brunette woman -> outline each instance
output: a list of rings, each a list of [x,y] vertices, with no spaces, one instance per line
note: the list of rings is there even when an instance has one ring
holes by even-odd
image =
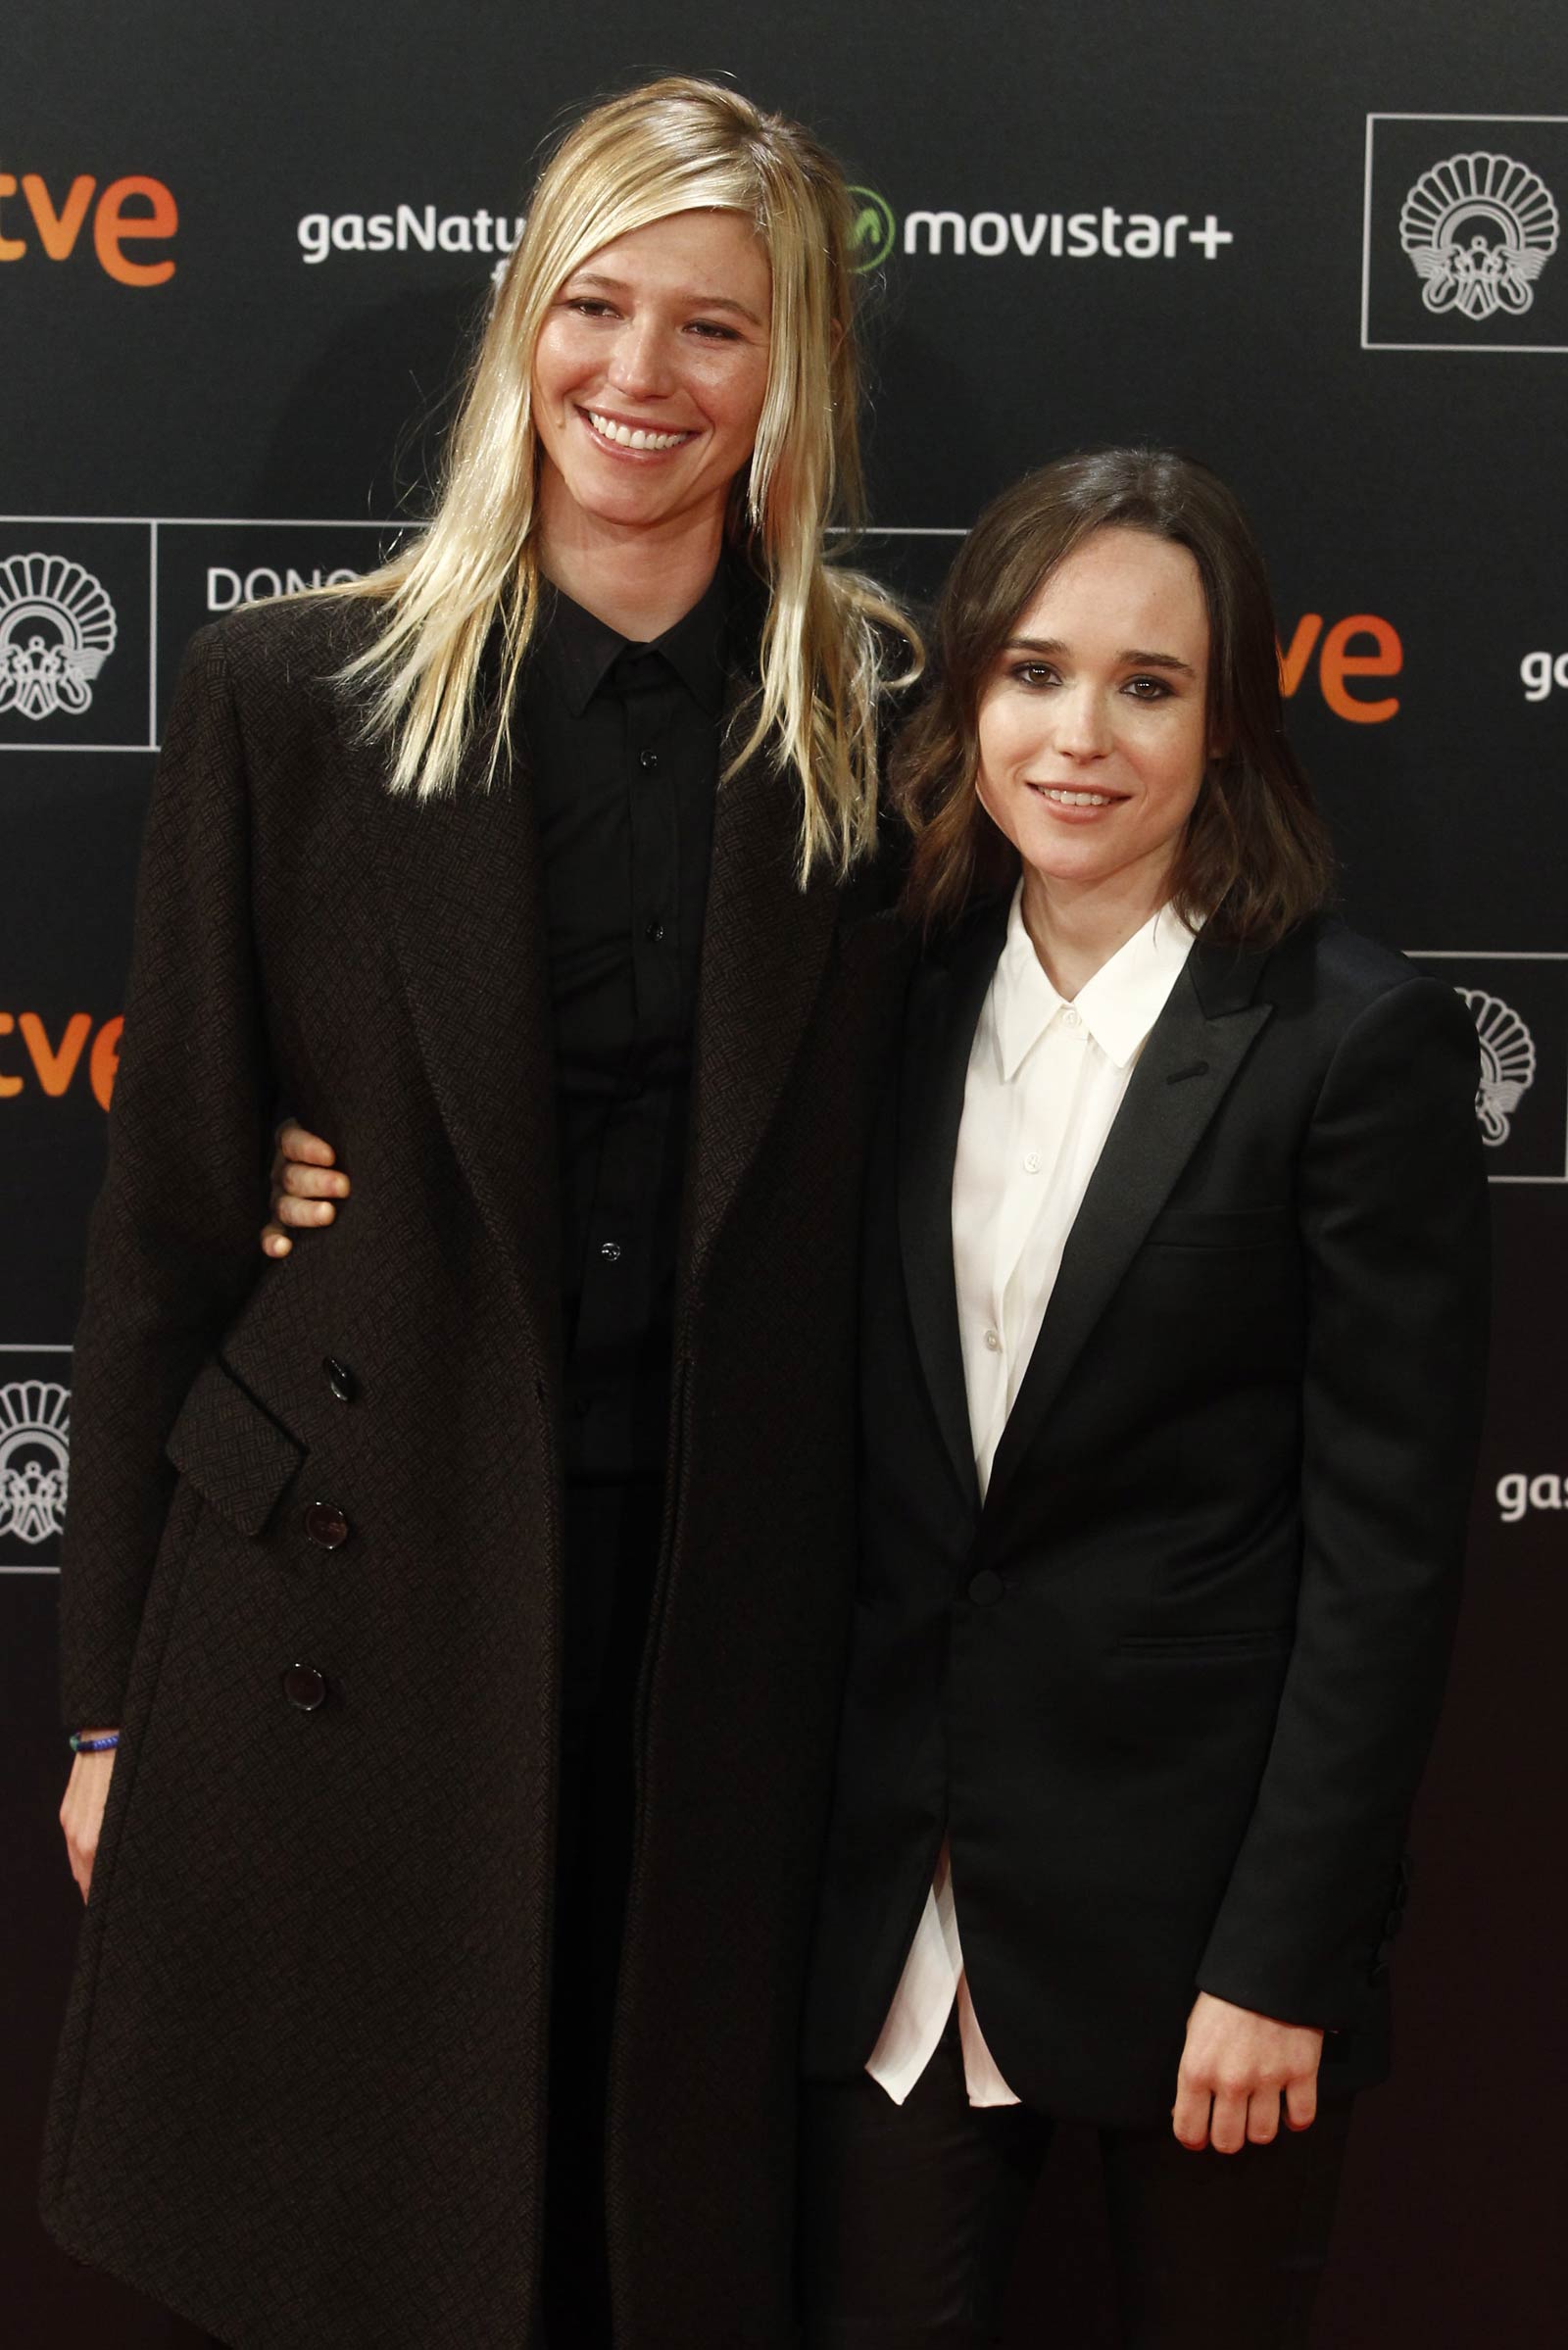
[[[896,2350],[992,2342],[1026,2205],[1057,2119],[1101,2125],[1127,2344],[1257,2350],[1303,2340],[1354,2092],[1388,2066],[1388,1950],[1405,1894],[1404,1828],[1437,1711],[1450,1639],[1481,1399],[1487,1251],[1473,1025],[1455,995],[1322,912],[1329,868],[1322,829],[1283,735],[1273,614],[1260,560],[1233,497],[1204,469],[1154,450],[1112,449],[1052,465],[997,501],[963,548],[939,615],[936,688],[901,747],[902,798],[916,835],[906,904],[927,938],[870,1166],[861,1295],[861,1551],[835,1805],[809,1987],[804,2153],[808,2337],[816,2350]],[[1030,2339],[1057,2340],[1048,2303]]]
[[[46,2217],[62,2241],[247,2350],[513,2350],[609,2341],[634,2350],[789,2340],[797,2027],[852,1571],[854,1199],[893,957],[872,860],[883,687],[913,648],[870,583],[823,563],[824,531],[858,492],[847,190],[813,138],[726,89],[667,80],[595,110],[548,163],[494,307],[430,527],[359,591],[240,613],[196,640],[171,716],[149,823],[108,1181],[92,1226],[63,1599],[65,1709],[82,1747],[62,1816],[87,1909],[47,2149]],[[355,1214],[291,1261],[261,1264],[253,1241],[278,1104],[328,1130],[365,1182]]]

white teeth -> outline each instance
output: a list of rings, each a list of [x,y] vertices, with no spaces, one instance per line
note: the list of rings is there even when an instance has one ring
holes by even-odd
[[[1072,807],[1102,807],[1110,804],[1108,796],[1088,792],[1076,792],[1051,787],[1039,787],[1048,799],[1060,805]]]
[[[589,416],[594,428],[605,438],[624,447],[660,451],[674,449],[692,436],[687,432],[663,434],[640,428],[630,428],[591,410]]]

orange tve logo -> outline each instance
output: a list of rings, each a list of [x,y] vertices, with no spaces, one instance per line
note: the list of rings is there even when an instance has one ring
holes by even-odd
[[[162,180],[141,174],[115,178],[101,189],[92,174],[78,174],[58,202],[39,173],[0,171],[0,263],[20,263],[36,248],[54,263],[68,262],[76,251],[90,213],[92,248],[103,270],[117,282],[139,289],[165,284],[175,272],[175,261],[167,255],[155,260],[134,259],[125,248],[171,240],[178,228],[178,210],[172,192]],[[30,222],[32,240],[25,232]]]
[[[1403,654],[1400,638],[1391,622],[1372,614],[1358,613],[1333,623],[1324,634],[1324,615],[1309,612],[1298,620],[1289,642],[1279,647],[1282,693],[1288,699],[1295,696],[1316,656],[1319,686],[1329,710],[1338,717],[1356,724],[1378,724],[1394,718],[1400,707],[1397,696],[1351,692],[1348,680],[1355,678],[1394,677],[1402,670]]]
[[[41,1017],[27,1010],[18,1015],[0,1009],[0,1040],[9,1040],[20,1032],[21,1050],[0,1048],[0,1102],[23,1094],[31,1086],[56,1099],[66,1095],[79,1075],[83,1075],[100,1108],[109,1109],[118,1067],[122,1019],[119,1014],[96,1026],[90,1013],[78,1010],[67,1020],[57,1041],[51,1038]]]

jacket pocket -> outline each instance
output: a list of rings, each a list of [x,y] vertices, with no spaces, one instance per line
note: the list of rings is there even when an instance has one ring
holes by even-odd
[[[1134,1635],[1124,1636],[1118,1643],[1119,1653],[1158,1657],[1250,1656],[1282,1652],[1289,1647],[1294,1638],[1294,1625],[1208,1632]]]
[[[166,1444],[167,1456],[223,1521],[243,1536],[259,1536],[309,1450],[245,1390],[220,1361],[214,1359],[200,1372],[188,1392]]]
[[[1276,1246],[1295,1237],[1298,1222],[1293,1208],[1282,1205],[1231,1209],[1168,1208],[1154,1218],[1146,1235],[1146,1246],[1202,1248],[1250,1248]]]

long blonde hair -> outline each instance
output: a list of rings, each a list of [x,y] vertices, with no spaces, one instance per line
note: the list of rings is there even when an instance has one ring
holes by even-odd
[[[596,107],[567,133],[540,172],[525,226],[505,272],[452,436],[435,514],[412,545],[347,592],[384,602],[384,625],[344,673],[372,683],[369,726],[393,744],[390,788],[428,797],[449,792],[481,723],[481,658],[499,624],[502,655],[486,782],[492,782],[510,748],[509,710],[540,612],[538,442],[531,402],[533,352],[551,303],[571,271],[608,243],[675,213],[711,207],[751,218],[770,259],[773,286],[768,380],[750,467],[731,495],[726,540],[768,587],[758,686],[732,734],[727,773],[766,745],[778,768],[795,772],[802,793],[800,878],[823,856],[843,871],[874,838],[878,781],[878,705],[884,689],[911,683],[921,663],[918,638],[893,601],[865,575],[824,562],[824,534],[837,518],[853,526],[863,516],[858,427],[859,364],[853,323],[850,199],[839,167],[808,131],[717,84],[668,76]]]

